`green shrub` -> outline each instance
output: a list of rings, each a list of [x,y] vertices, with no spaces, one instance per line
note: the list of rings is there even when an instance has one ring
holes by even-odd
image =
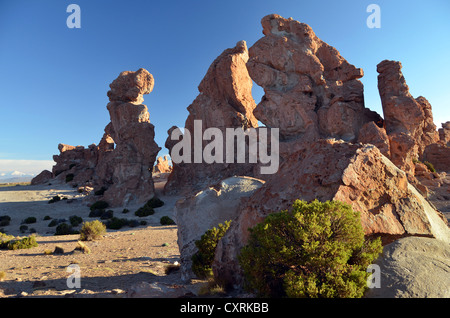
[[[149,200],[146,204],[147,205],[153,208],[158,208],[163,206],[164,204],[164,202],[158,198],[157,197],[153,197],[153,198]]]
[[[7,215],[3,216],[0,216],[0,226],[8,226],[10,223],[11,219],[12,218]]]
[[[6,249],[13,250],[22,249],[26,249],[39,246],[34,235],[27,237],[23,238],[15,237],[11,235],[7,235],[3,233],[0,233],[0,249]]]
[[[83,225],[80,231],[80,240],[83,241],[89,241],[101,239],[106,232],[106,226],[102,222],[98,220],[93,220],[95,221],[87,222],[83,223]]]
[[[160,223],[162,225],[175,225],[175,223],[171,218],[167,216],[163,216],[162,218],[161,216]]]
[[[215,250],[220,239],[224,236],[230,225],[232,221],[225,221],[224,224],[219,224],[217,228],[213,228],[207,231],[202,235],[201,239],[196,241],[195,244],[198,250],[192,257],[192,270],[197,277],[202,278],[207,278],[212,276],[212,270],[211,266],[214,259]]]
[[[130,210],[125,208],[126,209],[123,209],[122,213],[125,214],[129,212],[130,212]]]
[[[37,222],[37,221],[36,217],[29,217],[25,219],[22,222],[22,224],[32,224]]]
[[[0,232],[0,249],[4,249],[7,248],[9,242],[15,238],[14,236],[5,234]]]
[[[108,221],[106,223],[106,228],[109,229],[117,230],[122,228],[122,227],[126,226],[130,223],[127,219],[121,218],[113,217]]]
[[[25,225],[21,225],[19,229],[21,233],[25,233],[28,229],[28,226]]]
[[[382,250],[380,239],[371,241],[365,240],[363,230],[358,212],[354,212],[349,205],[336,201],[322,203],[316,200],[308,204],[304,201],[297,200],[293,205],[292,212],[284,211],[270,215],[261,223],[250,229],[250,237],[247,245],[240,251],[239,262],[243,270],[246,281],[246,287],[262,296],[273,297],[324,297],[328,298],[361,297],[367,287],[367,279],[369,274],[366,269]]]
[[[75,227],[82,223],[83,221],[83,219],[81,217],[74,215],[70,217],[69,216],[69,221],[72,226]]]
[[[55,235],[68,235],[77,234],[78,232],[73,229],[72,226],[66,223],[60,223],[56,228]]]
[[[436,172],[436,169],[435,169],[433,164],[427,161],[424,161],[424,163],[427,167],[430,172]]]
[[[150,206],[146,204],[147,205],[145,205],[137,210],[135,213],[136,216],[141,217],[145,217],[151,215],[153,215],[155,213],[154,209]]]
[[[104,220],[113,218],[114,214],[113,210],[109,210],[105,211],[101,214],[100,219]]]
[[[11,240],[8,244],[7,248],[10,250],[27,249],[39,246],[34,235],[20,239],[15,240]]]
[[[44,221],[52,219],[51,218],[51,217],[47,215],[43,218]]]
[[[57,225],[58,224],[58,220],[54,219],[50,222],[49,221],[48,227],[53,227]]]
[[[105,201],[98,201],[94,203],[90,206],[90,210],[93,211],[98,209],[99,210],[105,209],[109,207],[109,204]]]

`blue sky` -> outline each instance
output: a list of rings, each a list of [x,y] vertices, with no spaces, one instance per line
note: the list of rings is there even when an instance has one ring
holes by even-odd
[[[160,154],[167,154],[164,144],[168,130],[172,125],[183,126],[188,113],[186,109],[198,94],[198,85],[212,62],[225,48],[234,47],[239,40],[246,40],[249,47],[263,36],[260,21],[263,16],[274,13],[309,24],[320,38],[337,49],[351,64],[364,69],[365,105],[383,115],[378,92],[376,65],[384,59],[400,60],[403,65],[403,72],[413,97],[424,96],[431,102],[436,124],[450,120],[450,90],[448,86],[450,40],[450,1],[362,1],[286,1],[246,0],[217,1],[213,0],[169,1],[45,0],[40,1],[0,0],[0,170],[15,170],[14,161],[48,160],[45,164],[51,166],[52,155],[58,154],[57,144],[62,143],[87,146],[99,142],[109,118],[107,109],[109,84],[123,71],[145,68],[155,77],[155,87],[153,93],[144,96],[156,134],[156,141],[163,149]],[[66,7],[73,2],[81,7],[81,29],[68,29]],[[373,2],[381,7],[381,29],[368,29],[366,7]],[[254,98],[258,103],[263,93],[261,87],[254,87]]]

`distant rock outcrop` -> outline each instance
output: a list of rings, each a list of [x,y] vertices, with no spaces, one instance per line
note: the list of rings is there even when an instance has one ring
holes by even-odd
[[[160,157],[157,158],[157,162],[154,168],[154,172],[159,173],[169,173],[172,171],[172,167],[170,164],[168,156],[164,156],[164,158],[160,156]]]
[[[102,199],[106,201],[112,206],[122,206],[134,203],[144,203],[154,196],[154,187],[152,177],[152,170],[157,154],[161,149],[154,141],[154,127],[150,122],[147,106],[142,104],[144,94],[148,94],[153,90],[154,82],[153,76],[146,70],[142,68],[135,72],[127,71],[120,74],[110,85],[110,90],[107,94],[110,100],[107,106],[112,121],[105,127],[105,132],[98,146],[93,144],[86,148],[82,146],[73,146],[62,144],[58,146],[60,154],[53,157],[56,163],[52,169],[53,175],[61,181],[70,182],[79,186],[89,185],[94,187],[97,193],[101,193]]]

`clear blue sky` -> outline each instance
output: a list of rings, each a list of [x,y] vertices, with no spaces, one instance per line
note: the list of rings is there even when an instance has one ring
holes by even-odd
[[[156,128],[156,141],[163,149],[160,154],[167,154],[164,144],[168,130],[172,125],[183,126],[188,113],[186,109],[198,94],[198,85],[212,62],[224,49],[234,46],[239,40],[246,40],[249,47],[262,36],[261,18],[271,12],[309,24],[320,38],[339,50],[343,57],[356,66],[363,68],[365,75],[362,79],[365,89],[366,106],[382,114],[381,105],[378,93],[376,65],[384,59],[400,60],[403,65],[403,73],[414,97],[425,96],[432,104],[436,124],[450,120],[450,91],[448,87],[450,40],[450,1],[381,1],[377,0],[315,1],[276,1],[254,0],[226,1],[204,0],[179,1],[45,0],[40,1],[0,0],[0,171],[10,167],[1,167],[2,160],[52,160],[52,154],[58,154],[57,144],[61,143],[86,146],[100,141],[109,118],[107,109],[109,84],[123,71],[145,68],[156,77],[154,91],[144,97],[150,113],[150,119]],[[67,6],[73,2],[81,7],[81,29],[70,29],[66,26]],[[370,29],[366,26],[367,6],[373,2],[381,7],[381,29]],[[261,88],[254,87],[254,98],[258,103],[262,95]]]

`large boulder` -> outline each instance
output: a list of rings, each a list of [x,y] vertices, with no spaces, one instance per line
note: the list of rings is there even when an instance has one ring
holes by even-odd
[[[379,288],[372,288],[367,291],[364,297],[373,298],[450,298],[450,244],[438,240],[429,238],[417,237],[408,237],[396,241],[384,247],[382,255],[378,259],[375,264],[379,266]]]
[[[244,197],[248,197],[263,185],[264,181],[258,179],[247,177],[232,177],[224,180],[212,187],[207,188],[194,195],[179,201],[176,205],[176,222],[178,226],[178,244],[180,252],[182,277],[185,282],[194,276],[191,270],[191,258],[198,249],[195,245],[195,241],[200,239],[205,232],[221,223],[235,219],[238,215],[240,208],[240,200]]]
[[[202,140],[205,129],[212,128],[221,132],[222,136],[226,136],[226,129],[231,128],[243,131],[258,126],[257,119],[253,116],[253,111],[256,106],[251,93],[253,83],[248,73],[246,66],[248,59],[248,51],[245,41],[241,41],[233,48],[227,49],[212,63],[198,88],[200,93],[188,108],[189,114],[185,123],[185,129],[191,134],[182,136],[190,143],[184,151],[189,151],[188,158],[189,162],[174,162],[175,155],[172,151],[179,140],[172,140],[172,133],[179,128],[173,127],[168,131],[169,135],[165,145],[169,149],[173,163],[173,169],[165,187],[165,192],[169,194],[179,193],[192,194],[211,184],[214,184],[225,178],[235,175],[241,175],[252,176],[254,164],[237,163],[237,159],[230,163],[226,158],[226,142],[223,140],[223,155],[222,162],[206,163],[205,158],[196,159],[194,152],[199,149],[196,145],[200,142],[201,152],[210,141]],[[194,142],[194,135],[199,136]]]
[[[237,219],[233,221],[229,230],[218,244],[213,268],[214,274],[229,285],[241,284],[242,277],[237,259],[241,249],[249,239],[248,229],[261,222],[268,214],[291,208],[292,203],[297,199],[308,201],[316,199],[320,201],[337,200],[350,204],[361,216],[361,221],[366,236],[380,236],[385,244],[403,236],[416,235],[434,237],[445,242],[450,243],[450,231],[442,215],[432,207],[408,181],[406,174],[380,153],[379,149],[372,145],[353,144],[334,140],[320,140],[313,143],[305,145],[303,149],[293,154],[282,163],[277,174],[270,177],[265,184],[250,197],[242,201]]]

